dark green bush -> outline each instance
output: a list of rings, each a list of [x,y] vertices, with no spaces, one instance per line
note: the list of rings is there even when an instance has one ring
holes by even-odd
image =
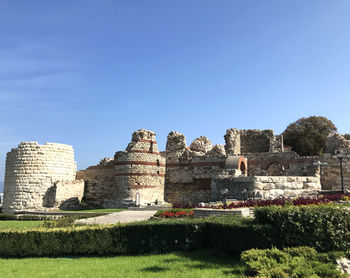
[[[334,250],[345,251],[350,248],[350,211],[345,209],[327,206],[307,206],[297,207],[292,206],[288,207],[272,207],[256,208],[255,213],[256,224],[265,225],[271,229],[267,229],[266,238],[271,245],[279,247],[310,246],[315,248],[320,251],[330,251]]]
[[[308,247],[298,247],[296,248],[287,248],[280,250],[275,248],[262,250],[254,249],[242,252],[241,257],[242,262],[246,265],[246,274],[252,277],[263,277],[267,278],[282,277],[296,277],[300,278],[319,277],[348,277],[342,273],[336,268],[336,259],[333,255],[323,254],[319,254],[315,249]]]
[[[17,257],[28,256],[51,256],[74,255],[98,255],[131,254],[160,253],[178,251],[187,251],[214,247],[235,253],[254,247],[261,248],[265,246],[262,238],[254,234],[257,226],[252,224],[252,220],[235,217],[227,217],[223,218],[195,219],[169,219],[162,221],[149,221],[102,227],[92,226],[45,229],[45,228],[20,231],[0,231],[0,256],[4,257],[13,256]]]

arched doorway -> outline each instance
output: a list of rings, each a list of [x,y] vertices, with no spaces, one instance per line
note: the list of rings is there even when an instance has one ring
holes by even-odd
[[[272,162],[267,168],[267,172],[269,176],[283,176],[285,173],[285,169],[281,162]]]

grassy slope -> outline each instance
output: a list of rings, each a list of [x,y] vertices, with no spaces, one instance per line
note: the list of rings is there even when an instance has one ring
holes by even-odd
[[[92,277],[131,277],[135,278],[160,277],[164,278],[171,277],[181,278],[182,277],[189,277],[193,278],[200,277],[240,277],[242,266],[236,259],[228,255],[219,255],[209,251],[202,251],[204,252],[167,254],[161,255],[130,256],[99,258],[100,257],[84,258],[37,258],[15,259],[0,259],[0,272],[2,278],[9,277]]]
[[[9,220],[7,221],[0,221],[0,230],[9,229],[20,229],[33,228],[38,227],[42,225],[44,221],[28,221],[20,220],[22,221],[13,220]]]

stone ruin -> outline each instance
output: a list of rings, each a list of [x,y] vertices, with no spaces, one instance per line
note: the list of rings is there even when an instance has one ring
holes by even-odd
[[[303,157],[289,151],[284,151],[282,135],[275,136],[272,130],[249,130],[227,129],[225,136],[225,146],[219,144],[215,145],[205,136],[197,137],[188,147],[184,135],[176,131],[169,132],[165,151],[159,151],[154,132],[142,129],[132,133],[132,138],[125,151],[116,152],[113,158],[103,158],[98,165],[76,172],[73,148],[67,145],[50,143],[43,145],[33,142],[23,142],[7,154],[5,178],[3,213],[14,213],[33,210],[37,211],[61,208],[77,208],[82,200],[91,207],[110,208],[169,203],[174,204],[188,204],[195,205],[199,202],[217,201],[221,199],[220,189],[228,188],[228,198],[241,200],[251,198],[262,198],[309,196],[315,195],[321,189],[340,190],[340,182],[339,165],[335,152],[342,151],[344,158],[343,165],[345,186],[350,189],[350,142],[339,134],[331,134],[328,138],[327,153],[321,157]],[[317,165],[317,161],[326,162],[326,167]]]

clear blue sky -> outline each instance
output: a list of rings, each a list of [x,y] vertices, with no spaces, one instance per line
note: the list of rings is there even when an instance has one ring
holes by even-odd
[[[79,170],[95,164],[103,157],[112,157],[115,151],[125,149],[133,130],[144,128],[156,131],[160,148],[164,149],[167,134],[174,129],[184,133],[189,144],[196,136],[206,135],[215,143],[222,143],[225,130],[232,127],[241,128],[273,129],[280,134],[288,124],[303,116],[322,115],[331,119],[342,133],[350,133],[350,15],[350,0],[292,0],[288,1],[252,0],[194,0],[72,1],[16,1],[0,0],[0,181],[3,181],[6,152],[22,141],[56,142],[74,145]]]

